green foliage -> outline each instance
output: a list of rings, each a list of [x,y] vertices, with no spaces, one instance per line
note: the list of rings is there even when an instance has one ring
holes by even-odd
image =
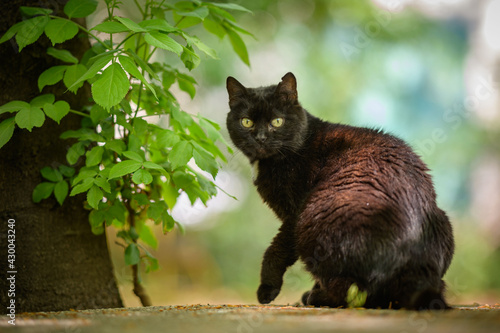
[[[83,110],[71,110],[67,102],[55,99],[54,94],[42,94],[29,102],[12,101],[0,107],[0,113],[13,113],[14,115],[0,123],[0,148],[10,140],[16,125],[29,131],[44,124],[47,117],[58,123],[70,112],[82,116],[81,128],[64,132],[60,138],[74,140],[66,155],[68,166],[46,167],[40,171],[44,181],[33,190],[33,202],[39,202],[53,195],[61,206],[68,196],[86,195],[86,206],[90,211],[89,220],[93,233],[100,234],[111,224],[118,229],[118,236],[125,244],[125,261],[127,265],[144,264],[147,271],[157,269],[158,262],[145,246],[157,248],[157,241],[149,224],[160,225],[164,233],[172,231],[176,225],[182,226],[169,215],[180,194],[185,191],[193,204],[198,199],[204,203],[218,192],[214,182],[204,176],[204,171],[215,179],[221,163],[227,161],[219,146],[224,146],[231,151],[219,132],[220,127],[215,123],[199,115],[195,116],[183,111],[170,89],[176,81],[180,89],[194,98],[196,91],[194,78],[169,64],[150,61],[155,52],[166,52],[178,58],[188,71],[195,69],[205,57],[217,59],[217,53],[186,29],[198,25],[221,38],[228,35],[236,54],[248,65],[248,54],[239,33],[248,33],[236,25],[235,20],[228,10],[245,12],[249,11],[239,5],[204,2],[196,0],[174,3],[149,1],[137,6],[142,15],[142,22],[135,22],[129,18],[116,16],[114,12],[122,3],[112,0],[106,0],[108,16],[100,23],[88,30],[70,19],[91,15],[97,9],[97,0],[69,0],[63,9],[68,18],[53,16],[50,9],[27,7],[20,8],[27,19],[12,26],[0,39],[0,44],[14,37],[20,50],[35,42],[44,32],[55,47],[48,48],[47,54],[59,60],[61,64],[47,69],[38,78],[38,90],[62,81],[70,93],[76,93],[86,83],[90,84],[94,104]],[[80,30],[96,42],[81,60],[57,45],[74,37]],[[162,117],[169,121],[167,128],[157,125]],[[73,168],[81,159],[86,164],[78,169]]]

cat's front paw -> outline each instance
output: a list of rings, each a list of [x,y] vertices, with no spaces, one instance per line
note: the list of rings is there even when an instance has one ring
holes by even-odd
[[[280,291],[280,288],[277,288],[270,285],[265,284],[261,284],[258,289],[257,294],[258,299],[259,303],[263,304],[267,304],[274,300],[278,295]]]

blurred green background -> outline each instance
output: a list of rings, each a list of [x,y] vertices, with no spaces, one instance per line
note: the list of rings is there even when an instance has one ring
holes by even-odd
[[[287,71],[293,72],[298,80],[299,100],[309,112],[326,120],[360,126],[382,128],[408,141],[431,168],[440,207],[449,213],[456,236],[456,256],[445,278],[448,284],[448,298],[451,304],[500,302],[500,121],[499,113],[500,0],[448,0],[437,1],[387,0],[280,0],[276,1],[248,0],[234,2],[251,9],[254,13],[237,16],[239,24],[255,35],[245,37],[252,67],[247,67],[231,52],[228,40],[220,41],[195,30],[211,46],[219,51],[220,60],[205,59],[193,73],[199,83],[197,96],[191,101],[185,92],[178,91],[177,96],[186,111],[210,117],[223,125],[226,138],[225,119],[228,110],[224,79],[231,74],[247,87],[276,84]],[[174,217],[185,225],[186,233],[173,232],[165,236],[158,230],[159,247],[156,251],[161,267],[159,271],[141,275],[155,305],[205,303],[255,303],[262,255],[281,224],[269,209],[262,203],[251,183],[251,170],[245,157],[236,152],[216,179],[218,186],[239,199],[237,201],[221,193],[205,207],[201,205],[190,206],[187,200],[180,200],[174,211]],[[283,290],[274,303],[279,304],[295,303],[303,292],[312,286],[312,280],[299,262],[286,273]],[[122,296],[127,306],[138,306],[139,302],[132,293],[130,269],[124,266],[122,249],[114,244],[114,229],[108,229],[109,243]]]

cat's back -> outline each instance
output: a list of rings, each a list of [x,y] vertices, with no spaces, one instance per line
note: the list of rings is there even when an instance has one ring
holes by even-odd
[[[317,147],[321,152],[322,159],[319,177],[330,183],[334,182],[338,186],[356,183],[367,185],[375,190],[382,190],[390,192],[400,187],[415,186],[421,189],[427,189],[434,195],[432,183],[427,167],[411,147],[402,140],[381,130],[338,124],[324,123],[320,134],[317,138]]]
[[[313,140],[322,158],[314,187],[306,200],[297,225],[297,234],[301,235],[297,244],[297,248],[302,258],[314,257],[317,244],[328,250],[328,254],[337,255],[339,268],[362,275],[379,274],[370,270],[376,266],[382,272],[392,272],[402,266],[410,259],[423,258],[424,250],[433,247],[439,247],[436,253],[451,253],[453,247],[450,236],[451,230],[447,216],[437,206],[435,193],[428,169],[422,161],[403,140],[378,130],[342,125],[324,123],[318,126],[317,137]],[[451,256],[438,258],[440,263],[436,269],[443,272],[449,264]],[[341,264],[346,262],[356,263],[343,268]],[[393,249],[398,249],[397,257]]]
[[[392,225],[394,231],[404,229],[419,234],[421,224],[425,224],[424,218],[429,207],[437,209],[435,202],[436,197],[428,168],[404,141],[396,137],[378,130],[336,124],[324,123],[318,126],[315,149],[319,152],[320,159],[314,187],[305,203],[305,209],[302,214],[304,220],[312,221],[319,219],[363,221],[365,217],[371,222],[374,216],[382,217]]]

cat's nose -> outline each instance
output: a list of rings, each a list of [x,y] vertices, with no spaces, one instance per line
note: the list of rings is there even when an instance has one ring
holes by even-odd
[[[259,134],[258,132],[255,138],[258,143],[264,143],[267,139],[267,135],[264,133],[260,132]]]

